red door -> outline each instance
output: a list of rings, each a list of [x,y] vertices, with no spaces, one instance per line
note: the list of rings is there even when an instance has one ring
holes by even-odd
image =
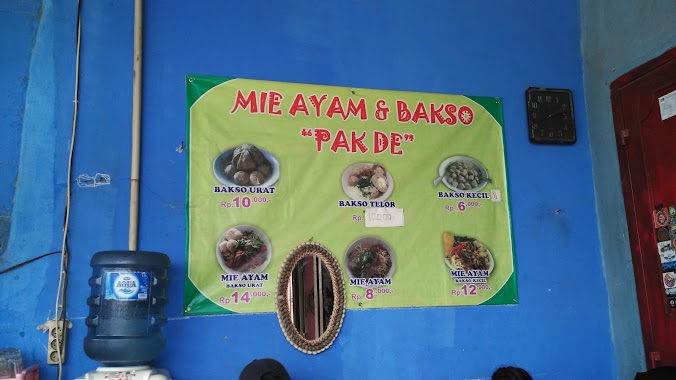
[[[672,104],[676,112],[676,47],[660,57],[619,78],[611,86],[611,93],[619,159],[640,314],[647,363],[649,368],[666,365],[676,366],[676,263],[676,207],[671,210],[675,217],[669,217],[669,206],[676,206],[676,115],[663,119],[670,114],[669,108]],[[670,226],[670,219],[673,219],[674,225]]]

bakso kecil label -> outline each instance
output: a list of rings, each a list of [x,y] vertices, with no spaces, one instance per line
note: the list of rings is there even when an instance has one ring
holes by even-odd
[[[186,315],[275,312],[275,292],[286,255],[303,242],[320,242],[339,262],[347,294],[346,309],[424,307],[517,303],[517,298],[503,131],[502,101],[498,98],[354,88],[190,75],[186,78],[188,123],[186,284],[183,310]],[[302,280],[305,291],[316,287],[308,271],[294,274],[296,288]],[[290,292],[303,293],[290,284]]]

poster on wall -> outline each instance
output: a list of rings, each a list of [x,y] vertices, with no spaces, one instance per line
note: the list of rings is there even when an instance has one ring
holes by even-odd
[[[183,313],[187,315],[275,312],[275,283],[284,258],[301,243],[313,240],[328,248],[341,264],[346,285],[347,309],[423,307],[518,303],[504,149],[502,106],[500,98],[377,90],[190,75],[186,77],[188,130],[186,284]]]

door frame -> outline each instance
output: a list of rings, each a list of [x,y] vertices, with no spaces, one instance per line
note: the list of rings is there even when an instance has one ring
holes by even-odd
[[[656,350],[651,320],[662,310],[657,309],[653,310],[649,301],[650,292],[655,291],[653,274],[644,265],[642,249],[638,228],[638,219],[646,219],[646,212],[639,213],[636,206],[640,204],[651,209],[647,197],[640,194],[647,194],[647,183],[644,165],[643,153],[639,150],[630,157],[625,141],[631,139],[624,121],[621,95],[624,88],[645,75],[676,58],[676,47],[667,51],[658,57],[643,64],[616,79],[610,84],[612,111],[621,179],[629,236],[630,246],[636,286],[638,304],[646,361],[650,369],[657,366],[660,360],[659,354]],[[649,223],[653,222],[648,214]]]

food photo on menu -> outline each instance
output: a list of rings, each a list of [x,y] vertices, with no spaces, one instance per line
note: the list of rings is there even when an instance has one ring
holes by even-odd
[[[278,161],[272,154],[265,150],[259,148],[253,144],[245,143],[233,148],[228,149],[219,154],[214,161],[213,166],[214,173],[217,179],[222,183],[226,185],[237,186],[257,186],[266,187],[274,185],[279,177],[280,166]]]
[[[389,244],[382,239],[375,237],[365,237],[357,240],[352,243],[347,250],[345,256],[345,267],[350,278],[355,279],[361,278],[368,279],[379,279],[390,278],[393,276],[395,268],[395,259],[393,250]]]
[[[269,239],[261,230],[253,226],[245,225],[238,225],[226,230],[218,240],[216,252],[217,256],[217,260],[224,271],[229,274],[252,273],[259,273],[263,272],[271,260],[272,252]]]
[[[444,259],[448,267],[457,271],[461,270],[466,272],[471,270],[486,271],[490,275],[494,268],[494,260],[490,251],[485,245],[476,239],[471,237],[454,235],[452,232],[443,232]]]
[[[482,163],[473,158],[459,155],[447,158],[439,165],[439,176],[435,183],[435,188],[441,180],[449,189],[455,191],[466,192],[474,192],[482,190],[491,181],[488,176],[488,172]]]
[[[345,170],[342,176],[342,186],[346,195],[352,199],[360,201],[364,200],[369,201],[384,201],[392,194],[394,187],[394,181],[390,173],[383,165],[376,163],[358,163],[350,166]]]

